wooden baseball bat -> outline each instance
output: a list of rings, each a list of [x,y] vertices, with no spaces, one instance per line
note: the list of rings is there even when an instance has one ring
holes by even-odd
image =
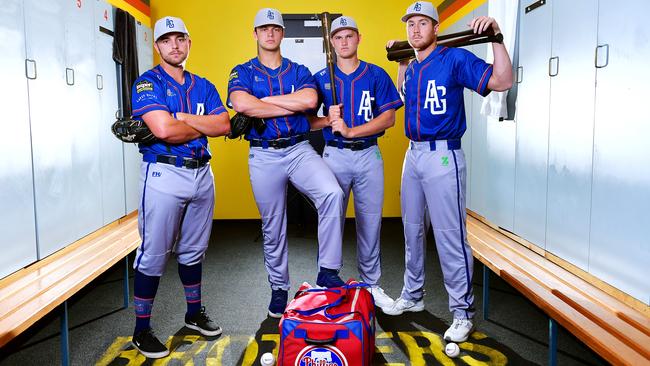
[[[320,16],[322,27],[327,66],[330,78],[330,88],[333,105],[339,105],[338,96],[335,80],[334,60],[331,42],[330,37],[330,26],[331,22],[330,17],[331,14],[327,12],[323,12]],[[338,132],[333,133],[338,137],[342,135]]]
[[[438,45],[449,47],[461,47],[475,44],[488,43],[503,43],[503,36],[501,33],[494,35],[491,29],[489,31],[481,34],[477,34],[470,30],[441,36],[437,38],[438,42]],[[410,46],[407,41],[402,41],[394,43],[392,47],[386,48],[387,52],[387,57],[389,61],[400,61],[415,57],[415,52]]]

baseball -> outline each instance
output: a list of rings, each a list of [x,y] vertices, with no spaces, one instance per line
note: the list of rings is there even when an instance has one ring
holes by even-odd
[[[263,366],[270,366],[275,364],[275,359],[272,353],[268,352],[262,355],[260,359],[260,364]]]
[[[454,358],[458,356],[460,352],[459,346],[455,343],[449,342],[451,343],[447,343],[445,350],[446,355],[452,358]]]

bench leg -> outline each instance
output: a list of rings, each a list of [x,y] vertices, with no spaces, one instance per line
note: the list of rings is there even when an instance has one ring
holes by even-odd
[[[69,349],[68,326],[68,316],[67,301],[63,301],[65,302],[61,305],[61,361],[63,366],[69,366]]]
[[[124,299],[123,308],[125,309],[129,307],[129,258],[128,254],[125,258],[124,279],[124,287],[123,285]]]
[[[557,346],[558,328],[557,324],[555,320],[549,317],[549,366],[557,366]]]
[[[489,314],[489,288],[490,276],[491,270],[483,263],[483,319],[487,321]]]

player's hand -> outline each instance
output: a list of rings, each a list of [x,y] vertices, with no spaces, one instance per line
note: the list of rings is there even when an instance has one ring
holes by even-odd
[[[328,117],[330,124],[335,120],[340,119],[341,119],[341,110],[343,105],[341,104],[337,104],[339,105],[333,105],[329,107],[328,113]]]
[[[469,24],[470,28],[472,28],[476,34],[480,34],[484,33],[487,29],[492,28],[494,35],[501,33],[499,26],[495,19],[490,17],[485,16],[481,16],[473,19]]]
[[[343,120],[339,118],[339,119],[332,120],[331,125],[333,133],[334,132],[339,132],[343,137],[348,138],[352,137],[351,134],[352,133],[351,129],[347,127],[347,126]]]
[[[386,48],[390,48],[397,42],[399,41],[397,40],[389,40],[386,45]]]
[[[185,121],[185,117],[189,114],[181,112],[176,112],[175,117],[178,121]],[[174,115],[171,116],[174,117]]]

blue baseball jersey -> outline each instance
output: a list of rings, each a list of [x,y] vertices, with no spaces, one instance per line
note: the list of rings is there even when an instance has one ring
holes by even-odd
[[[364,124],[388,110],[393,109],[397,110],[403,105],[398,92],[389,75],[381,68],[375,65],[361,61],[357,69],[352,73],[348,75],[344,73],[335,65],[335,73],[336,87],[339,103],[343,103],[342,118],[349,128]],[[333,103],[331,89],[331,80],[328,69],[326,68],[317,73],[315,77],[318,87],[319,97],[324,106],[324,115],[328,114],[329,108]],[[332,132],[332,127],[324,127],[323,132],[325,140],[329,141],[336,138]],[[354,139],[360,140],[379,137],[385,133],[383,131],[375,135]]]
[[[410,63],[405,73],[405,80],[401,90],[405,101],[405,134],[412,141],[422,141],[460,139],[466,130],[466,122],[463,93],[465,87],[471,89],[484,96],[491,91],[486,87],[492,74],[492,66],[465,49],[437,46],[426,59],[421,62],[415,60]]]
[[[216,115],[227,112],[214,85],[206,79],[185,71],[184,84],[179,84],[159,65],[142,74],[135,82],[132,89],[132,113],[134,118],[141,119],[145,113],[156,110],[161,110],[171,113],[179,112],[200,115]],[[151,144],[139,144],[139,149],[142,154],[172,155],[190,158],[211,158],[206,136],[202,136],[182,144],[170,144],[162,141]]]
[[[283,58],[280,68],[270,69],[261,64],[256,57],[247,62],[236,66],[230,73],[228,88],[228,105],[230,105],[230,94],[235,91],[243,91],[260,99],[264,97],[289,94],[307,88],[316,89],[315,80],[307,67]],[[305,113],[293,113],[295,114],[273,118],[266,118],[266,128],[260,136],[254,128],[244,136],[248,139],[262,139],[269,140],[304,134],[310,131],[310,126]]]

